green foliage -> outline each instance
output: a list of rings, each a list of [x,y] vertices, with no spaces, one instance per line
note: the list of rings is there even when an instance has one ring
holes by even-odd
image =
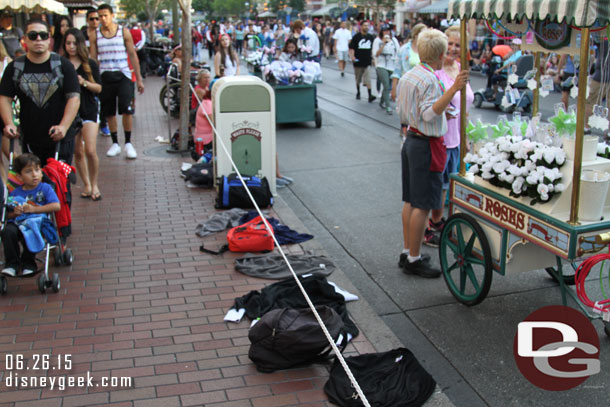
[[[206,13],[212,13],[214,9],[214,0],[193,0],[192,3],[192,8],[198,11]],[[220,2],[224,0],[218,0]]]
[[[362,6],[375,9],[379,9],[386,8],[393,9],[396,4],[396,0],[355,0],[355,3]]]
[[[212,2],[213,6],[213,10],[216,15],[222,16],[241,15],[246,11],[245,0],[220,0]],[[250,0],[250,2],[254,2],[256,0]]]
[[[171,0],[121,0],[121,7],[127,17],[137,17],[139,21],[146,21],[157,15],[159,10],[163,7],[169,7]]]

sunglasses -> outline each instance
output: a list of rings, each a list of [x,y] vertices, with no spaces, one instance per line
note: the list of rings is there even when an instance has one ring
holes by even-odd
[[[89,21],[95,21],[93,20],[98,21],[99,19],[99,17],[91,17],[90,16]]]
[[[34,31],[31,31],[26,34],[29,40],[34,41],[35,41],[39,36],[41,40],[45,40],[49,39],[49,32],[47,31],[42,31],[38,32]]]

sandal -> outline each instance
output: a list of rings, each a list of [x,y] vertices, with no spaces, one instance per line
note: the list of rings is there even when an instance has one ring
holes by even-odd
[[[103,197],[101,193],[99,193],[95,195],[93,193],[91,196],[91,200],[94,201],[98,201],[102,200]]]
[[[85,192],[81,193],[80,197],[84,199],[88,199],[92,197],[92,193],[88,193]]]

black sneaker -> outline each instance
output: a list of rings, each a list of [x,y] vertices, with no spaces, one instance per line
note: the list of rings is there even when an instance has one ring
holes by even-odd
[[[359,100],[361,99],[360,93],[357,93],[356,95],[356,99]]]
[[[404,266],[408,260],[408,255],[405,253],[401,253],[399,258],[398,267],[400,268],[404,268]],[[429,262],[431,258],[430,255],[426,254],[421,254],[422,260],[426,262]]]
[[[441,218],[441,220],[437,223],[433,222],[430,218],[429,220],[429,224],[428,228],[436,232],[442,232],[443,229],[446,222],[446,220],[445,218]]]
[[[372,95],[370,95],[368,99],[368,102],[371,103],[375,100],[376,100],[376,97]]]
[[[344,77],[344,72],[341,72],[341,77]]]
[[[406,274],[415,274],[421,277],[426,278],[437,278],[441,276],[441,271],[437,269],[431,267],[428,262],[424,261],[423,258],[411,263],[407,261],[402,271]]]
[[[431,247],[439,247],[440,241],[440,232],[435,231],[429,228],[426,228],[424,236],[424,239],[423,244],[424,244]]]

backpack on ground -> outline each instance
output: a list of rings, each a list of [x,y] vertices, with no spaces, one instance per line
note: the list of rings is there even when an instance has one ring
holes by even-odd
[[[365,354],[346,358],[345,360],[371,406],[382,407],[419,407],[425,403],[434,391],[436,383],[429,373],[422,367],[412,353],[407,348],[399,348],[383,353],[377,353]],[[336,360],[330,372],[329,379],[323,388],[330,402],[343,407],[358,407],[363,406],[362,401],[354,389],[341,364]]]
[[[248,336],[251,343],[248,355],[260,372],[270,372],[308,363],[320,362],[326,360],[331,348],[311,309],[307,308],[298,309],[290,308],[283,308],[269,311],[250,329]],[[324,305],[315,307],[332,337],[336,342],[342,334],[345,325],[340,316],[330,307]],[[342,345],[343,349],[348,342],[344,340]]]
[[[267,229],[264,222],[259,215],[251,220],[241,225],[230,229],[227,234],[227,238],[228,244],[224,245],[217,251],[213,251],[206,248],[202,245],[199,250],[202,252],[218,255],[227,251],[236,252],[266,252],[274,250],[274,244],[273,235]],[[268,221],[270,228],[272,226]]]
[[[185,176],[185,181],[189,181],[195,185],[202,187],[213,187],[214,180],[213,171],[213,162],[202,162],[201,163],[197,163],[187,170],[183,172],[184,178]]]
[[[228,177],[223,175],[220,179],[218,194],[215,207],[217,209],[225,209],[236,208],[249,209],[254,207],[245,189],[236,174],[230,174]],[[265,177],[261,178],[254,176],[243,176],[244,181],[257,204],[261,209],[266,208],[273,205],[273,197],[271,193],[267,179]]]

